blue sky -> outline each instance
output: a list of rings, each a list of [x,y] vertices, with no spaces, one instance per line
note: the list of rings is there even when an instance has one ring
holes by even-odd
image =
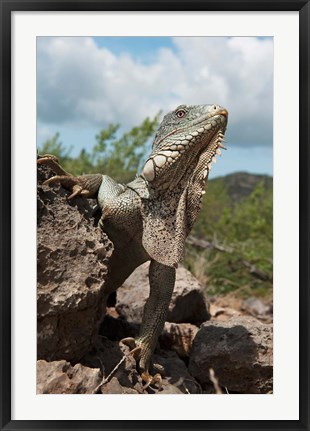
[[[164,114],[180,104],[220,104],[229,110],[229,122],[226,137],[228,150],[212,169],[212,177],[239,171],[272,175],[273,85],[273,42],[272,38],[240,37],[93,37],[40,37],[37,41],[37,142],[39,146],[59,131],[60,140],[65,146],[73,148],[72,155],[77,154],[82,148],[91,149],[95,143],[95,135],[110,123],[120,123],[122,132],[140,124],[146,116],[152,117],[161,110]]]
[[[170,49],[176,52],[176,48],[171,37],[93,37],[94,41],[99,48],[107,48],[116,55],[129,54],[136,60],[146,64],[156,61],[156,58],[158,50],[165,47]]]

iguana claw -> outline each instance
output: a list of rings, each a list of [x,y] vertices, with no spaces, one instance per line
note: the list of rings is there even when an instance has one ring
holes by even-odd
[[[49,166],[57,175],[50,178],[43,182],[43,185],[48,185],[54,183],[59,183],[65,188],[72,192],[67,199],[69,200],[78,195],[83,196],[87,198],[93,197],[97,192],[102,182],[102,174],[92,174],[77,176],[72,175],[64,170],[59,163],[57,158],[52,155],[47,154],[40,157],[37,161],[38,164],[45,164]]]
[[[143,389],[146,389],[152,385],[155,384],[158,386],[158,390],[160,390],[162,386],[162,377],[160,373],[157,373],[153,376],[150,374],[147,367],[146,369],[142,370],[141,375],[142,380],[145,382]],[[141,357],[141,353],[143,346],[138,344],[136,340],[132,337],[128,337],[123,339],[120,341],[131,349],[128,354],[128,355],[132,355],[136,360],[140,362]]]
[[[146,383],[143,387],[144,390],[154,384],[158,385],[158,390],[160,390],[162,386],[162,376],[158,373],[157,373],[153,376],[148,373],[144,372],[141,375],[142,380],[146,382]]]

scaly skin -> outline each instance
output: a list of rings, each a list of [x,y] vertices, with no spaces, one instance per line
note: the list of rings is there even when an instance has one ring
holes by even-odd
[[[133,271],[137,267],[146,261],[151,260],[149,271],[150,295],[145,306],[140,335],[136,340],[126,338],[124,342],[131,346],[139,361],[139,367],[143,378],[148,384],[161,381],[158,375],[152,377],[149,373],[151,357],[156,345],[159,334],[162,332],[175,282],[175,269],[183,257],[185,240],[198,216],[206,183],[212,162],[223,147],[221,143],[226,129],[228,114],[224,108],[216,105],[204,105],[190,106],[182,105],[165,116],[155,136],[152,152],[145,164],[141,175],[127,185],[120,185],[106,175],[86,175],[75,177],[64,171],[55,157],[50,155],[42,156],[37,163],[48,163],[57,175],[45,183],[59,182],[72,192],[69,199],[77,195],[88,197],[97,195],[98,203],[102,211],[100,225],[114,244],[114,251],[109,263],[108,277],[105,284],[105,299],[120,286]]]

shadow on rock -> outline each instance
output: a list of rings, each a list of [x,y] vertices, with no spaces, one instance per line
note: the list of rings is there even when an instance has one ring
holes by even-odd
[[[272,325],[262,323],[252,317],[244,316],[239,316],[228,321],[208,322],[202,325],[194,340],[190,355],[189,368],[190,373],[199,381],[203,388],[210,383],[209,373],[211,368],[213,369],[220,385],[229,391],[241,393],[271,393],[272,389],[273,370],[272,365]]]

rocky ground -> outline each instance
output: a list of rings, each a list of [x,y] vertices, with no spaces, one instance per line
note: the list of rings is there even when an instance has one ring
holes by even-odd
[[[133,357],[128,354],[129,348],[119,341],[123,338],[137,335],[141,321],[144,303],[148,295],[147,263],[138,268],[118,291],[116,298],[110,298],[108,310],[103,310],[102,298],[108,260],[113,252],[113,245],[96,225],[92,202],[79,197],[67,202],[67,192],[59,186],[48,187],[40,185],[51,173],[47,167],[41,166],[38,170],[38,284],[37,394],[59,393],[134,394],[264,393],[272,393],[273,362],[272,325],[272,306],[254,298],[243,300],[229,296],[220,298],[215,297],[207,299],[198,281],[182,266],[177,269],[177,280],[166,323],[154,355],[154,361],[163,374],[162,389],[152,387],[144,388]]]

